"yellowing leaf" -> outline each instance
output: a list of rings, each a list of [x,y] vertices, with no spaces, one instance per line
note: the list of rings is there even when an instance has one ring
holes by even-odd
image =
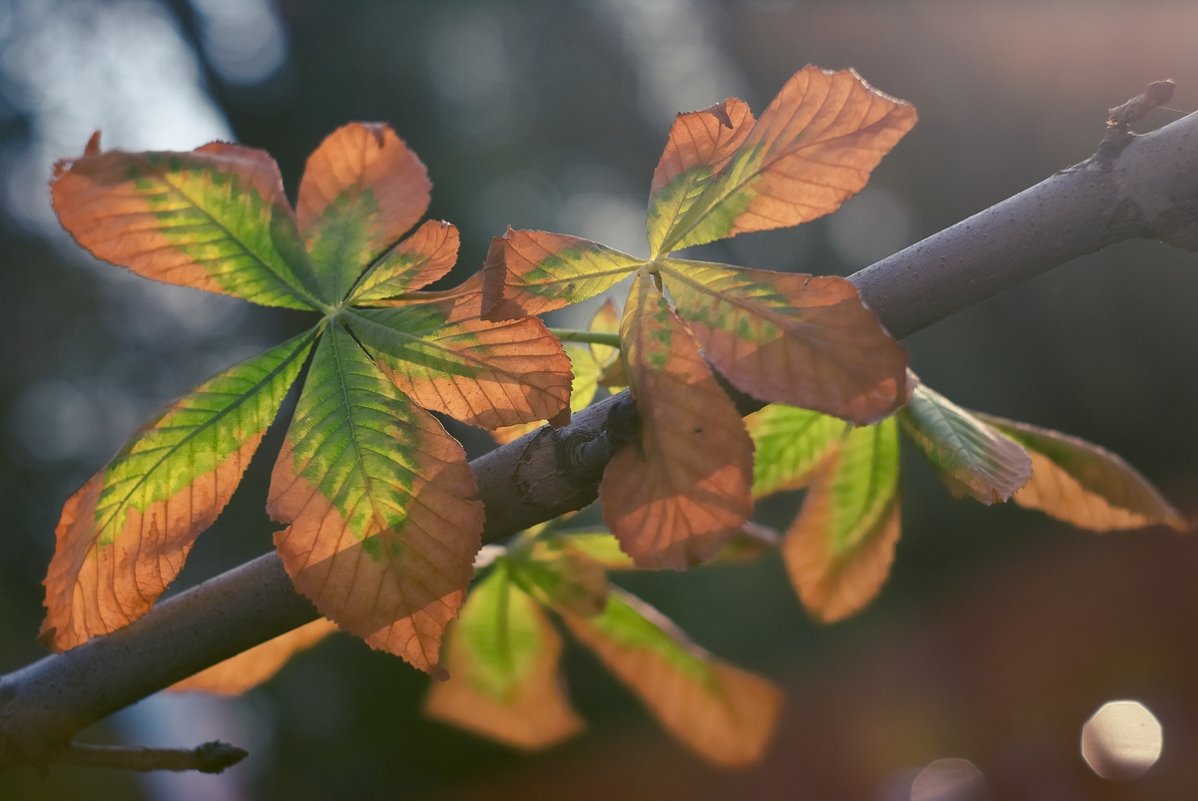
[[[537,537],[511,549],[509,558],[516,581],[539,602],[556,609],[566,609],[580,615],[591,616],[603,611],[608,590],[606,567],[575,546],[571,537]]]
[[[1181,513],[1168,502],[1151,483],[1119,456],[1101,447],[1062,433],[989,415],[977,414],[980,418],[1025,448],[1032,459],[1032,478],[1013,496],[1016,503],[1042,512],[1076,526],[1096,531],[1137,528],[1160,524],[1184,531],[1190,527]]]
[[[498,320],[540,314],[588,299],[610,288],[644,262],[607,246],[573,236],[528,230],[509,230],[503,237],[494,239],[484,270],[483,314],[487,319]]]
[[[310,156],[300,185],[297,209],[298,224],[315,267],[323,298],[333,303],[342,299],[368,264],[392,245],[419,220],[429,205],[431,186],[423,163],[388,126],[376,123],[350,123],[330,134]]]
[[[833,211],[865,185],[872,170],[917,120],[913,106],[874,90],[852,70],[830,72],[808,65],[789,79],[725,166],[675,223],[655,252],[668,252],[745,233],[797,225]]]
[[[538,319],[524,318],[496,323],[470,318],[450,322],[448,305],[430,303],[406,307],[349,310],[345,317],[351,329],[392,382],[421,405],[475,425],[492,428],[555,417],[568,406],[570,394],[570,362],[559,342]]]
[[[451,627],[446,640],[445,657],[451,678],[434,684],[424,706],[427,715],[522,749],[541,749],[576,734],[584,725],[571,707],[558,673],[562,640],[533,600],[511,581],[506,563],[501,560],[490,574],[474,586],[458,620]]]
[[[564,350],[571,363],[573,375],[569,405],[570,412],[578,412],[590,405],[598,388],[599,367],[587,349],[579,345],[565,344]],[[493,431],[492,435],[498,444],[503,444],[513,441],[530,432],[538,429],[543,425],[543,421],[534,421],[527,423],[499,428]]]
[[[656,610],[626,592],[612,588],[603,614],[591,618],[565,613],[561,616],[573,635],[596,655],[643,703],[673,736],[711,762],[727,767],[746,767],[759,761],[772,737],[781,701],[780,691],[768,681],[718,660],[689,641],[681,631]]]
[[[607,334],[618,334],[620,323],[620,317],[615,305],[609,298],[596,310],[587,329],[592,332]],[[594,361],[604,372],[620,359],[620,350],[610,345],[592,342],[589,345]]]
[[[669,133],[666,146],[653,176],[647,219],[647,227],[651,257],[655,258],[662,253],[662,244],[673,232],[673,228],[706,187],[713,175],[723,169],[753,127],[754,119],[747,104],[737,98],[730,98],[707,109],[677,115]]]
[[[311,272],[275,162],[263,151],[215,142],[191,153],[99,151],[97,145],[78,159],[56,165],[50,193],[60,221],[77,242],[97,257],[156,280],[236,296],[264,305],[301,309],[318,307],[306,283]]]
[[[218,374],[179,400],[131,439],[119,454],[66,502],[56,533],[56,547],[45,582],[47,616],[42,627],[42,636],[57,650],[72,648],[93,637],[117,630],[145,614],[180,570],[197,536],[211,525],[228,502],[308,354],[313,337],[307,333]]]
[[[855,613],[874,598],[888,575],[901,529],[897,490],[899,470],[897,428],[893,417],[878,424],[849,432],[820,468],[807,493],[800,513],[784,536],[783,557],[791,579],[806,609],[822,622],[834,622]]]
[[[356,305],[370,306],[393,297],[420,289],[447,274],[456,262],[459,245],[459,234],[456,227],[444,221],[428,220],[391,250],[364,276],[352,295],[352,302]]]
[[[906,400],[906,357],[903,348],[884,331],[875,314],[864,306],[854,285],[842,278],[766,271],[678,259],[661,259],[658,263],[665,286],[676,304],[677,311],[698,340],[708,358],[733,385],[759,399],[825,412],[861,424],[874,422],[899,408]]]
[[[812,474],[827,454],[835,447],[847,428],[843,421],[822,413],[779,404],[771,404],[747,416],[744,421],[755,446],[753,494],[755,498],[762,498],[777,492],[799,489],[807,484]]]
[[[682,569],[711,558],[743,526],[751,511],[752,445],[736,408],[713,377],[694,340],[654,286],[651,275],[640,271],[625,310],[621,331],[624,357],[640,415],[640,440],[619,450],[606,467],[599,491],[605,522],[629,555],[642,567]]]
[[[399,655],[420,669],[436,672],[442,632],[462,602],[479,546],[484,513],[462,448],[433,417],[400,394],[343,327],[334,321],[320,343],[272,477],[268,509],[272,518],[291,525],[275,535],[275,543],[296,588],[315,603],[318,610],[345,630],[364,638],[370,646]]]
[[[981,503],[990,504],[1007,500],[1028,481],[1032,471],[1031,459],[1021,447],[968,412],[921,383],[915,387],[908,405],[900,412],[899,419],[907,433],[924,452],[937,470],[952,480],[950,488],[966,492]]]
[[[295,655],[316,645],[338,629],[330,620],[321,618],[269,640],[231,658],[227,659],[175,684],[168,689],[176,692],[193,691],[232,696],[241,694],[270,679]]]

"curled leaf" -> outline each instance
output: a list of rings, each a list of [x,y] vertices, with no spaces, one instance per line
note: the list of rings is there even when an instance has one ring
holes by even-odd
[[[1161,524],[1183,531],[1190,527],[1180,512],[1168,502],[1152,484],[1119,456],[1099,446],[1062,433],[989,415],[978,414],[980,418],[1025,448],[1031,458],[1032,474],[1028,483],[1013,496],[1016,503],[1042,512],[1076,526],[1096,531],[1130,529]]]
[[[950,487],[965,492],[984,505],[1008,500],[1018,489],[1026,484],[1032,472],[1032,463],[1027,453],[1018,445],[969,412],[922,384],[914,389],[908,405],[898,415],[904,429],[941,474],[952,480]]]

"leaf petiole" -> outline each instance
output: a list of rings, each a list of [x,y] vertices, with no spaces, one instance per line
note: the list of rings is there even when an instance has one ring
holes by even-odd
[[[550,332],[554,334],[561,342],[585,343],[590,344],[604,345],[618,349],[621,347],[619,334],[614,332],[606,332],[575,329],[549,328]]]

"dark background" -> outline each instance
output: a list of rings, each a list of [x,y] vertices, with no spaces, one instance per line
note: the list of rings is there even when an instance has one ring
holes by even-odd
[[[0,672],[37,659],[42,579],[61,502],[108,458],[143,418],[208,375],[308,324],[303,316],[152,283],[91,260],[60,232],[49,210],[46,183],[53,159],[78,154],[92,129],[103,129],[105,147],[185,149],[229,137],[274,153],[293,191],[305,158],[323,136],[348,120],[386,120],[422,156],[435,183],[431,213],[462,228],[461,279],[480,264],[490,237],[508,225],[570,232],[643,253],[643,200],[672,115],[737,94],[759,112],[789,75],[806,63],[855,68],[875,86],[916,104],[921,122],[881,165],[868,189],[836,215],[790,231],[744,236],[704,255],[758,267],[847,274],[1086,157],[1102,135],[1106,111],[1161,77],[1179,80],[1173,109],[1198,108],[1193,2],[783,2],[344,2],[305,0],[0,0],[0,501]],[[716,772],[670,741],[586,653],[568,651],[571,692],[591,731],[543,755],[523,756],[421,718],[425,676],[343,637],[300,657],[268,685],[236,701],[156,696],[86,733],[89,740],[188,746],[217,736],[250,747],[252,758],[222,777],[134,776],[55,768],[45,777],[26,767],[0,776],[0,799],[485,798],[763,798],[908,800],[917,771],[937,758],[969,759],[999,799],[1128,799],[1193,797],[1198,788],[1192,757],[1198,744],[1198,544],[1164,529],[1096,537],[1014,508],[989,509],[952,500],[907,447],[903,536],[892,577],[877,602],[851,621],[824,628],[805,618],[776,559],[682,575],[637,576],[626,581],[714,652],[784,684],[788,699],[778,737],[761,767],[739,773]],[[913,365],[927,382],[963,405],[1068,431],[1111,447],[1142,469],[1190,516],[1198,512],[1194,366],[1198,353],[1195,257],[1156,243],[1135,241],[1069,264],[907,339]],[[1104,702],[1121,697],[1144,702],[1164,725],[1164,756],[1142,779],[1118,784],[1094,777],[1077,752],[1081,724]],[[275,431],[221,521],[201,539],[180,583],[191,583],[268,549],[272,529],[262,510]],[[1181,114],[1158,110],[1145,125],[1165,124]],[[794,504],[766,508],[780,525]]]

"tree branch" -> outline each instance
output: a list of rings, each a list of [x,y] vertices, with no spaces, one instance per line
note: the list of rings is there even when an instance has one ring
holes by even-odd
[[[88,745],[72,743],[54,755],[54,763],[80,766],[117,769],[145,772],[161,770],[180,771],[198,771],[204,773],[220,773],[242,761],[248,754],[246,750],[218,741],[210,741],[190,749],[132,748],[113,746]]]
[[[1093,157],[855,274],[851,279],[894,336],[903,337],[1037,274],[1123,239],[1138,237],[1161,239],[1189,249],[1198,249],[1198,114],[1192,114],[1152,133],[1133,137],[1122,124],[1114,124]],[[160,603],[151,613],[122,630],[45,659],[0,678],[0,770],[20,763],[45,764],[82,727],[213,664],[315,618],[312,605],[294,592],[279,560],[272,552]],[[568,426],[557,431],[544,428],[471,462],[487,512],[484,540],[490,542],[593,502],[604,465],[629,434],[636,410],[627,391],[580,412]],[[761,405],[742,394],[736,399],[743,413]]]

